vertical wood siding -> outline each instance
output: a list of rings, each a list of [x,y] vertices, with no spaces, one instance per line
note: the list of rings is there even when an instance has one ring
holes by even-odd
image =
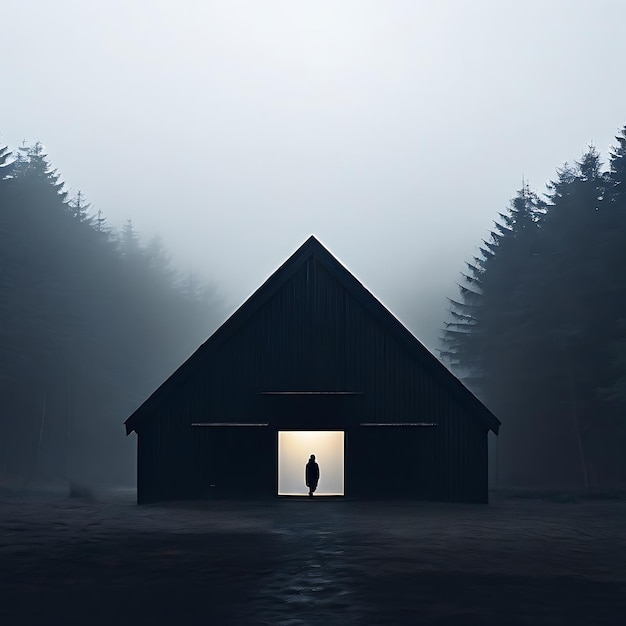
[[[275,431],[281,427],[319,429],[331,424],[346,431],[346,493],[376,497],[391,495],[445,500],[487,502],[487,427],[474,418],[451,393],[439,384],[414,354],[347,290],[323,265],[312,256],[275,294],[202,364],[148,420],[138,434],[138,481],[141,501],[179,497],[206,496],[210,484],[219,484],[222,493],[275,495]],[[318,398],[262,395],[270,391],[340,391],[363,392],[361,398]],[[268,429],[192,428],[195,422],[254,422],[269,421]],[[382,428],[358,426],[363,422],[378,423],[435,422],[435,427]],[[307,405],[313,415],[305,418]]]

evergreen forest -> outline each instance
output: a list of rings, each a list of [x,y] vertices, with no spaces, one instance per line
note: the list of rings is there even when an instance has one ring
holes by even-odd
[[[6,147],[0,147],[0,443],[0,475],[24,484],[41,477],[82,482],[134,484],[136,438],[124,438],[123,421],[215,328],[224,313],[213,289],[202,285],[193,275],[182,277],[171,267],[167,251],[157,236],[144,245],[130,220],[118,233],[109,227],[101,211],[94,213],[80,192],[71,198],[39,143],[12,152]]]
[[[443,331],[441,356],[446,364],[471,388],[502,422],[500,436],[492,442],[492,478],[499,486],[566,487],[594,490],[626,485],[626,180],[626,126],[618,134],[605,165],[595,147],[590,147],[579,160],[561,167],[541,197],[524,182],[505,212],[500,213],[489,236],[484,240],[462,274],[458,295],[449,300],[448,318]]]
[[[159,237],[144,243],[130,219],[119,232],[109,226],[101,211],[94,212],[80,192],[71,197],[39,143],[13,151],[0,145],[0,470],[0,475],[26,483],[37,475],[92,482],[134,483],[135,438],[124,438],[122,422],[222,321],[224,310],[213,289],[175,271]],[[575,487],[590,490],[626,484],[626,154],[626,126],[618,134],[606,164],[593,146],[579,160],[560,168],[542,196],[524,182],[462,273],[457,296],[450,298],[440,357],[503,422],[499,438],[492,441],[492,481],[499,486]]]

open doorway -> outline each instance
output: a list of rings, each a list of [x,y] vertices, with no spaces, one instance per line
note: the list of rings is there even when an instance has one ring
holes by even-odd
[[[315,454],[320,470],[320,479],[315,495],[322,496],[344,496],[344,431],[278,431],[278,495],[301,496],[308,496],[308,490],[305,484],[305,466],[311,454]]]

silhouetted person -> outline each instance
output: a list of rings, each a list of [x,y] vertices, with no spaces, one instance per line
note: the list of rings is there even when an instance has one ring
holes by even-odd
[[[309,497],[312,497],[317,487],[319,479],[319,466],[315,460],[315,455],[311,455],[305,469],[305,475],[306,485],[309,489]]]

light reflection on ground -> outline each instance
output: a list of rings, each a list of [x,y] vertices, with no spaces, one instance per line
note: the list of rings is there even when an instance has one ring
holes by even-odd
[[[49,624],[251,624],[293,625],[298,624],[619,624],[626,613],[626,501],[555,502],[536,500],[499,500],[489,506],[294,498],[248,503],[219,501],[136,507],[127,493],[106,494],[91,502],[41,494],[36,497],[0,496],[0,624]]]

